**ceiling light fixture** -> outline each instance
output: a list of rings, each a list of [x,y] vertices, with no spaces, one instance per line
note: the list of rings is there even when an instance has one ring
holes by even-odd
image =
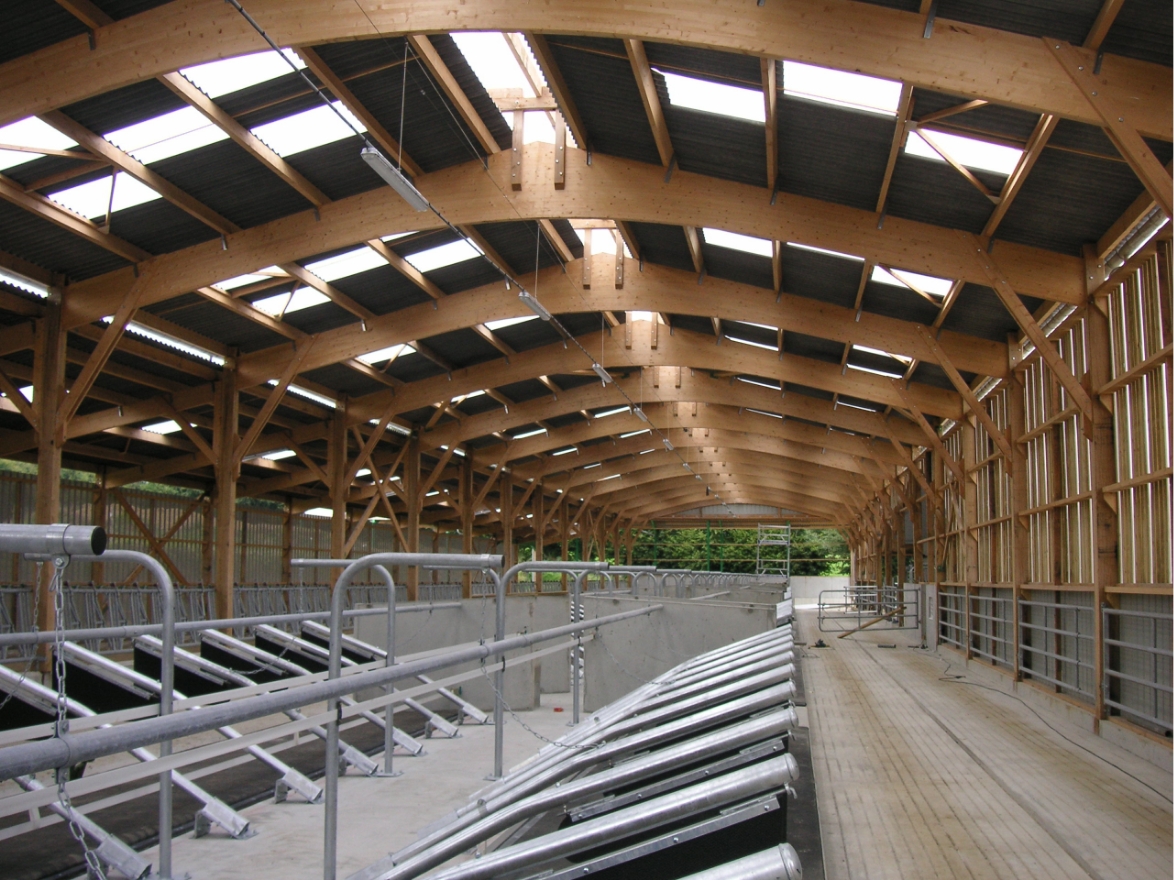
[[[366,146],[361,150],[360,157],[417,212],[423,212],[431,210],[431,205],[408,178],[385,157],[382,153],[370,146]]]
[[[661,439],[664,446],[667,451],[673,451],[674,447],[671,443],[667,437]]]
[[[649,423],[649,419],[641,407],[637,407],[632,410],[635,414],[641,421],[645,423]]]
[[[525,290],[521,290],[519,294],[519,300],[544,321],[551,321],[553,316],[532,294]]]
[[[605,368],[600,363],[593,363],[592,368],[597,375],[605,385],[612,382],[613,380],[611,376]]]

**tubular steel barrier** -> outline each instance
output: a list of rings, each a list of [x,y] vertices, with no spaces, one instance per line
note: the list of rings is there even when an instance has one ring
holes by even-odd
[[[902,587],[895,585],[878,586],[866,584],[821,591],[817,599],[818,627],[821,632],[842,632],[852,629],[858,629],[881,618],[891,617],[886,623],[889,630],[912,630],[920,628],[920,600],[922,589],[919,585],[906,584]]]
[[[1171,662],[1174,652],[1170,647],[1171,615],[1152,612],[1122,610],[1106,606],[1102,608],[1104,627],[1104,656],[1103,689],[1105,706],[1129,719],[1139,720],[1157,726],[1162,732],[1169,731],[1173,725],[1171,706],[1174,689],[1171,683]],[[1125,640],[1120,633],[1122,626],[1131,620],[1141,624],[1140,628],[1150,630],[1149,644]],[[1141,677],[1142,666],[1146,668],[1148,675]],[[1125,672],[1126,667],[1131,668],[1136,674]]]

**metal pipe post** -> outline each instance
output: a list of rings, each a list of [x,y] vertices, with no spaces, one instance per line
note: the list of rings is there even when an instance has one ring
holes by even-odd
[[[80,554],[73,558],[82,561],[125,561],[141,565],[153,574],[159,588],[162,607],[160,640],[162,645],[159,716],[172,714],[174,696],[174,657],[175,635],[174,590],[173,584],[164,566],[152,557],[144,553],[128,550],[110,550],[104,552],[105,538],[104,532],[100,542],[102,549],[98,553]],[[165,770],[159,774],[159,880],[172,880],[172,845],[173,807],[172,770]],[[164,739],[159,744],[160,759],[167,758],[172,752],[172,739]]]

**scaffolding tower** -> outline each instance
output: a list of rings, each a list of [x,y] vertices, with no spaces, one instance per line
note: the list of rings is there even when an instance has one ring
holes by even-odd
[[[756,558],[756,573],[760,575],[783,575],[789,583],[791,561],[791,526],[789,522],[784,525],[768,525],[759,523],[757,527]],[[774,547],[785,547],[785,554],[767,549]]]

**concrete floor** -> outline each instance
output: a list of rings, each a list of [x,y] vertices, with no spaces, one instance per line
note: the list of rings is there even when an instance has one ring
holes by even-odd
[[[1020,878],[1067,880],[1169,880],[1173,855],[1170,773],[1030,700],[1035,711],[999,686],[992,673],[966,669],[956,653],[920,651],[910,633],[877,628],[845,639],[819,632],[814,611],[800,611],[800,641],[812,739],[813,764],[818,792],[827,880],[861,880],[867,878],[1001,880]],[[828,648],[811,647],[822,636]]]
[[[493,769],[494,726],[465,725],[461,736],[451,740],[438,735],[426,742],[425,755],[416,758],[395,756],[394,766],[404,774],[394,779],[366,778],[352,773],[342,778],[340,786],[338,878],[343,878],[415,840],[417,831],[466,802],[471,794],[488,784],[484,777]],[[176,878],[189,873],[194,880],[318,880],[322,877],[323,809],[292,798],[285,803],[263,802],[242,811],[259,834],[243,841],[233,841],[217,829],[205,838],[180,837],[173,842],[173,865]],[[549,739],[557,739],[569,730],[571,694],[545,694],[540,708],[517,714],[525,724]],[[511,768],[533,756],[545,744],[506,713],[504,766]],[[157,848],[144,853],[157,864]]]

